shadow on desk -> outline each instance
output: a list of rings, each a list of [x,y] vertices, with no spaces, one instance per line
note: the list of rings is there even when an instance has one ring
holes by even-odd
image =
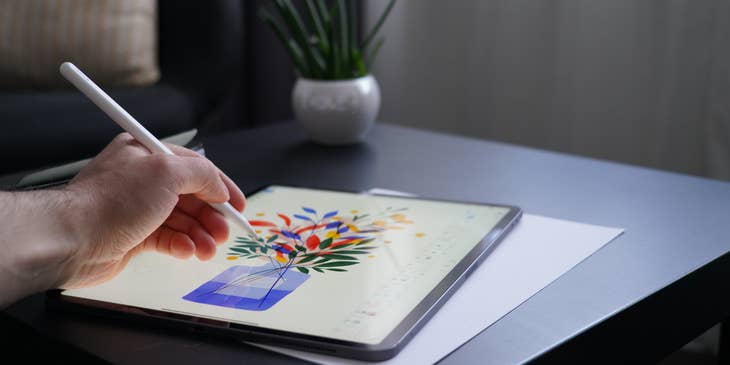
[[[0,313],[0,340],[3,350],[3,357],[7,359],[23,359],[22,363],[34,363],[34,360],[49,359],[63,359],[64,362],[77,363],[99,363],[104,361],[80,350],[44,335],[32,328],[11,317],[4,313]]]

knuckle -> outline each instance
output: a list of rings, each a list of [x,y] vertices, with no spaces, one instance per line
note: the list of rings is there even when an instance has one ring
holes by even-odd
[[[172,156],[161,154],[152,154],[148,159],[150,166],[152,170],[156,175],[168,178],[174,176],[176,171],[175,164],[174,156]]]
[[[118,134],[114,137],[113,142],[122,144],[126,144],[134,140],[134,139],[130,134],[126,132],[123,132]]]

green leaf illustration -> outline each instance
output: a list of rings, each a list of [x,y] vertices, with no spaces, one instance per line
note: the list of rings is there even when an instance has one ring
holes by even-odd
[[[319,257],[313,254],[309,254],[307,255],[300,256],[303,257],[300,261],[298,261],[299,264],[308,262],[312,261],[317,258]]]
[[[347,266],[354,265],[359,263],[359,261],[331,261],[333,262],[329,262],[317,265],[318,268],[325,268],[332,267]]]
[[[312,267],[312,269],[320,273],[324,273],[324,271],[323,270],[316,267]]]
[[[278,240],[278,235],[274,235],[270,237],[266,242],[266,243],[270,243],[276,240],[277,238]]]
[[[321,249],[324,249],[328,247],[332,244],[333,239],[331,237],[321,241],[319,245],[320,250]]]
[[[347,250],[339,251],[338,249],[337,254],[340,255],[347,255],[362,254],[366,254],[370,253],[368,251],[360,250]]]
[[[329,254],[325,256],[325,257],[331,260],[358,260],[358,258],[350,256],[338,254]]]
[[[247,248],[237,247],[231,247],[230,250],[231,251],[239,253],[250,253],[250,252]]]
[[[326,270],[330,271],[339,272],[347,272],[347,270],[338,268],[327,268]]]
[[[304,274],[308,274],[309,272],[309,270],[307,268],[303,267],[296,267],[296,269],[300,271],[300,272]]]

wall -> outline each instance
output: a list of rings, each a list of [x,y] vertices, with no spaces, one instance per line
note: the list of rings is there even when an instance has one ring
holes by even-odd
[[[563,1],[493,0],[432,1],[400,0],[382,31],[387,40],[375,63],[374,72],[382,87],[383,105],[380,116],[383,121],[476,137],[492,139],[701,175],[711,173],[707,149],[708,127],[706,121],[710,103],[725,108],[724,93],[712,93],[711,75],[717,75],[716,61],[726,59],[728,5],[720,0],[659,0]],[[367,0],[366,23],[372,25],[387,0]],[[721,148],[717,153],[726,154],[728,150]],[[722,154],[720,164],[728,159]]]

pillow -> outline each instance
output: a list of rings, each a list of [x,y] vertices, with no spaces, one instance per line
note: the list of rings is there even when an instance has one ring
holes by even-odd
[[[140,86],[152,84],[158,80],[160,74],[157,62],[157,0],[0,0],[0,90],[67,88],[71,86],[59,75],[59,67],[62,62],[69,61],[74,63],[94,80],[103,86]]]

